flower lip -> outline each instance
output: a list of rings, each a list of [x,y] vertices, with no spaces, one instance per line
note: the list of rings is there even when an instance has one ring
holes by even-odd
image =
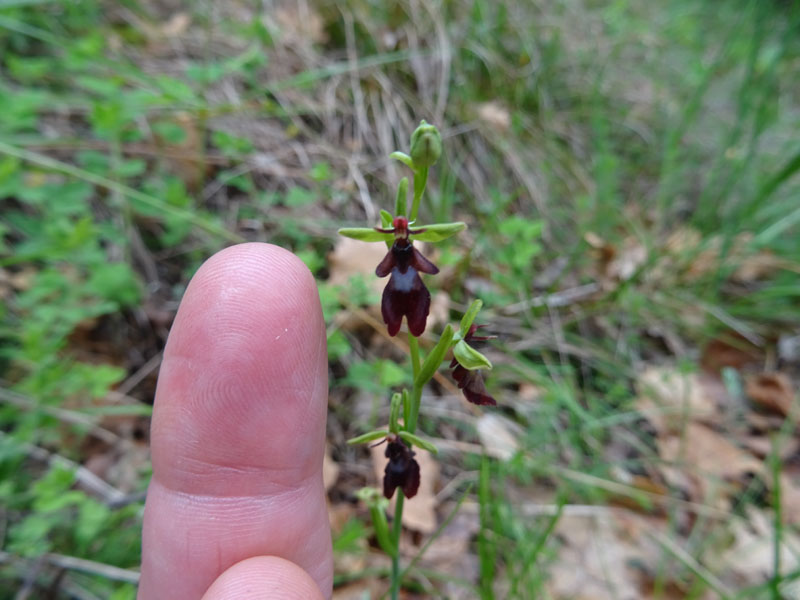
[[[408,239],[395,239],[395,242],[375,270],[377,277],[384,277],[391,274],[389,281],[384,289],[382,297],[381,310],[384,321],[387,325],[389,335],[395,336],[399,331],[403,316],[407,319],[409,330],[414,336],[420,336],[424,331],[431,304],[430,294],[418,273],[438,274],[439,269],[419,252]]]
[[[388,442],[385,455],[389,460],[385,469],[383,482],[384,494],[385,498],[391,498],[397,488],[401,488],[406,498],[410,498],[417,494],[420,482],[420,468],[418,462],[413,458],[415,454],[407,444],[396,436],[391,436],[387,438]]]

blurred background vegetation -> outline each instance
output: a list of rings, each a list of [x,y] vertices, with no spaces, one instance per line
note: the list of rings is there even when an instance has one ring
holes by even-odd
[[[410,574],[409,593],[441,598],[797,598],[800,498],[795,409],[800,357],[800,4],[790,1],[401,0],[203,1],[0,0],[0,597],[134,599],[142,508],[149,475],[148,428],[156,376],[169,327],[190,276],[209,255],[232,242],[265,241],[294,250],[317,277],[328,327],[330,365],[329,488],[337,564],[337,598],[379,598],[387,566],[375,548],[366,511],[354,492],[376,481],[366,450],[346,447],[344,440],[386,420],[387,387],[407,383],[375,308],[380,291],[370,273],[377,261],[335,238],[337,227],[377,222],[380,208],[390,208],[403,167],[388,159],[424,117],[444,133],[444,157],[433,173],[423,219],[467,221],[471,229],[432,256],[443,271],[431,323],[439,329],[479,296],[496,340],[487,351],[496,366],[487,384],[502,407],[490,414],[467,408],[446,376],[429,390],[421,429],[441,447],[428,526],[409,524],[406,554],[424,553]]]

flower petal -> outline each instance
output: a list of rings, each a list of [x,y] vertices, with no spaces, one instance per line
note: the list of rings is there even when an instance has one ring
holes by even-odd
[[[383,319],[387,326],[389,335],[394,336],[398,333],[401,325],[403,314],[403,304],[398,297],[398,293],[393,289],[394,274],[384,289],[382,296],[381,311]]]
[[[415,248],[412,245],[412,251],[413,253],[410,265],[421,272],[431,274],[437,274],[440,270]]]
[[[410,498],[417,494],[420,481],[420,470],[419,465],[413,457],[414,453],[405,443],[396,438],[390,439],[384,455],[390,460],[385,467],[383,485],[385,498],[391,498],[398,487],[402,489],[406,497]]]
[[[483,378],[479,371],[476,370],[472,371],[465,368],[458,363],[453,370],[452,375],[459,387],[463,392],[466,399],[470,402],[477,405],[489,405],[494,406],[497,404],[495,399],[487,392]]]
[[[396,266],[396,259],[394,254],[391,249],[384,257],[376,268],[375,274],[379,277],[384,277],[390,273],[392,269]]]
[[[424,332],[431,301],[430,294],[415,269],[411,268],[402,273],[399,267],[395,267],[392,271],[390,279],[383,292],[381,309],[383,318],[388,327],[388,331],[391,336],[397,335],[403,316],[407,317],[409,330],[413,335],[418,337]]]

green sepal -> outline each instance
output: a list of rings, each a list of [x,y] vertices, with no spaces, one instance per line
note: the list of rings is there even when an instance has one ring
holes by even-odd
[[[453,339],[454,331],[449,323],[443,331],[441,336],[436,345],[427,356],[421,367],[415,382],[416,386],[421,387],[430,380],[438,369],[451,345]]]
[[[388,229],[393,227],[393,216],[387,211],[381,208],[380,213],[382,227]],[[391,237],[385,239],[386,246],[390,249],[393,243],[394,238],[393,234],[384,234]]]
[[[367,443],[382,438],[384,438],[390,435],[390,432],[386,430],[375,430],[370,432],[363,434],[347,440],[347,444],[352,445]]]
[[[338,230],[338,234],[347,237],[361,241],[368,242],[391,242],[394,238],[393,234],[389,233],[381,233],[372,228],[342,228]]]
[[[420,202],[426,186],[428,175],[428,167],[424,166],[421,166],[414,171],[414,194],[412,206],[409,217],[410,222],[416,222]]]
[[[397,434],[399,430],[399,424],[398,424],[401,408],[403,404],[401,393],[394,393],[392,396],[390,406],[390,412],[389,429],[391,433]]]
[[[415,240],[423,242],[438,242],[446,239],[468,228],[464,222],[454,222],[450,223],[446,223],[430,225],[425,225],[418,228],[425,230],[421,233],[413,234]]]
[[[475,299],[472,303],[466,313],[464,314],[460,323],[460,331],[462,338],[467,336],[470,328],[482,307],[484,303],[479,299]]]
[[[492,368],[491,362],[482,354],[470,346],[464,340],[460,340],[455,346],[453,350],[454,356],[458,362],[465,368],[469,370],[474,370],[483,368],[488,369]]]
[[[404,424],[407,424],[409,422],[411,410],[411,399],[409,395],[408,390],[404,388],[402,392],[402,397],[404,420]]]
[[[409,182],[408,178],[404,177],[399,183],[396,196],[395,215],[400,216],[405,216],[407,209],[407,197]]]
[[[413,170],[414,168],[414,164],[412,158],[408,155],[399,151],[397,151],[390,154],[390,158],[392,158],[401,162]]]
[[[428,451],[434,454],[438,454],[438,448],[431,443],[413,434],[406,431],[400,431],[399,436],[408,443]]]

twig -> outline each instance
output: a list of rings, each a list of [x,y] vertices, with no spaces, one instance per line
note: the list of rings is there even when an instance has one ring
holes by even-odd
[[[126,498],[126,494],[111,485],[86,468],[71,460],[29,443],[14,442],[23,448],[28,455],[36,460],[46,463],[51,466],[59,466],[69,469],[74,470],[77,483],[89,491],[100,497],[106,504],[112,505]],[[0,431],[0,441],[9,437],[6,433]]]
[[[163,352],[160,352],[152,357],[134,373],[118,386],[116,392],[127,396],[138,384],[159,367],[163,358]]]
[[[501,311],[507,315],[519,313],[534,307],[539,307],[546,306],[551,308],[567,306],[590,297],[601,289],[598,283],[593,282],[546,295],[537,296],[533,298],[507,306]]]
[[[8,389],[0,387],[0,402],[9,404],[24,410],[38,411],[64,422],[89,428],[89,433],[109,444],[114,444],[119,440],[119,436],[111,431],[97,425],[96,418],[79,412],[56,407],[42,405],[28,397]]]
[[[27,564],[33,561],[42,561],[52,566],[63,569],[73,570],[104,577],[111,580],[137,584],[141,575],[138,571],[126,569],[107,564],[71,556],[53,553],[45,554],[35,559],[28,559],[0,550],[0,563],[20,563]]]

